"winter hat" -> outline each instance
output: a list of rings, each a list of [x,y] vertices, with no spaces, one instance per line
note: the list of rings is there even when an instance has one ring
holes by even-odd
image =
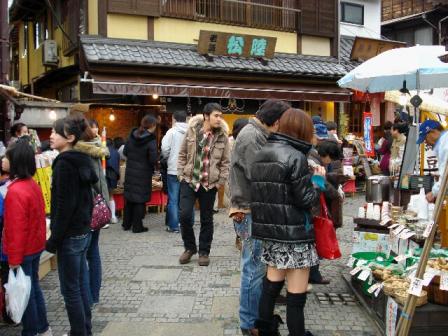
[[[320,116],[313,116],[312,118],[314,126],[315,132],[316,130],[316,135],[318,139],[327,139],[328,137],[328,130],[326,125],[323,121]]]

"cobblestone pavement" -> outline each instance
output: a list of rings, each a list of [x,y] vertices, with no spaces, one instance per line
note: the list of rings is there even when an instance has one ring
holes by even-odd
[[[178,335],[205,336],[240,335],[238,319],[239,269],[239,254],[234,245],[234,234],[232,225],[223,210],[215,218],[215,232],[211,255],[211,263],[209,267],[198,267],[196,255],[190,264],[178,265],[178,257],[183,250],[180,235],[164,232],[164,215],[151,213],[146,216],[146,224],[149,228],[149,233],[137,234],[122,231],[120,225],[111,225],[110,229],[101,231],[101,254],[103,262],[103,284],[100,303],[93,311],[94,335],[114,336],[119,335],[154,335],[167,336]],[[351,293],[341,276],[342,272],[347,271],[344,265],[351,248],[352,224],[351,215],[355,214],[364,197],[357,196],[346,200],[344,211],[344,227],[337,232],[344,257],[336,261],[323,261],[321,269],[324,276],[331,279],[331,284],[327,286],[315,285],[306,305],[306,326],[316,335],[324,336],[363,335],[377,335],[376,330],[357,302],[350,302]],[[41,283],[46,300],[49,320],[55,335],[59,336],[68,331],[68,323],[55,270],[46,276]],[[326,298],[337,296],[349,302],[336,304],[320,303],[318,293],[327,293]],[[11,336],[20,334],[19,328],[0,328],[0,335]],[[285,320],[285,306],[277,306],[276,309]],[[285,324],[282,328],[282,335],[288,335]],[[196,232],[200,225],[195,225]]]

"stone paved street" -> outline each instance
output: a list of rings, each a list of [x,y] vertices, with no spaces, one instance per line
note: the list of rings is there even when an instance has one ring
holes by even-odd
[[[239,273],[239,255],[234,245],[234,235],[232,225],[223,210],[215,218],[215,232],[211,255],[211,263],[209,267],[198,267],[196,256],[190,264],[182,266],[178,264],[178,257],[183,250],[180,235],[164,232],[164,216],[151,213],[146,218],[146,224],[149,228],[149,233],[137,234],[122,231],[119,224],[101,232],[101,254],[103,262],[103,284],[100,303],[93,311],[94,335],[112,336],[155,335],[165,336],[184,335],[205,336],[240,335],[238,317]],[[361,335],[377,335],[376,330],[357,302],[341,305],[325,304],[319,303],[317,293],[351,294],[341,275],[346,270],[345,265],[351,246],[351,233],[353,226],[350,216],[354,214],[364,198],[359,196],[353,198],[347,198],[344,210],[345,227],[337,231],[344,258],[337,261],[323,261],[321,269],[324,275],[332,280],[330,286],[314,286],[313,291],[308,297],[306,309],[306,326],[316,335],[324,336]],[[41,282],[47,303],[48,317],[55,336],[59,336],[68,330],[68,323],[57,279],[57,272],[52,272]],[[5,328],[0,326],[0,335],[9,336],[20,335],[19,328]],[[280,315],[285,319],[285,306],[276,306]],[[286,326],[283,326],[282,335],[287,335]],[[199,221],[199,213],[195,218]]]

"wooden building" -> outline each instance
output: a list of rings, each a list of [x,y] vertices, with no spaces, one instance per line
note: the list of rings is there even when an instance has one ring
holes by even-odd
[[[225,108],[225,118],[230,125],[237,117],[252,115],[264,100],[270,98],[284,99],[312,114],[320,114],[327,120],[337,120],[337,114],[350,99],[351,92],[338,88],[336,81],[347,72],[346,63],[339,61],[338,0],[252,0],[245,3],[226,0],[136,0],[132,1],[110,0],[52,0],[48,1],[15,0],[10,10],[10,20],[16,27],[19,40],[13,53],[13,67],[18,74],[17,85],[32,93],[66,102],[95,103],[95,116],[107,126],[114,121],[118,125],[128,125],[119,118],[128,118],[131,111],[155,112],[162,114],[181,108],[192,114],[200,112],[204,104],[211,101],[219,102]],[[229,48],[232,41],[246,44],[241,50]],[[224,39],[225,48],[214,48],[215,39]],[[121,135],[126,131],[113,126],[114,132]],[[112,122],[108,117],[112,112],[117,118]],[[208,36],[205,53],[203,36]]]

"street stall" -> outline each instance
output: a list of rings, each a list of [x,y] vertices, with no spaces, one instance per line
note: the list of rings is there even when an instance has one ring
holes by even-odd
[[[420,150],[416,144],[419,123],[422,119],[420,89],[428,90],[436,87],[448,87],[448,65],[440,61],[439,57],[445,53],[444,47],[422,47],[418,46],[387,51],[364,63],[340,80],[339,85],[367,92],[382,92],[400,89],[403,95],[410,95],[409,89],[415,89],[417,94],[411,98],[413,123],[410,127],[400,169],[396,176],[373,176],[367,182],[365,206],[359,208],[358,215],[354,220],[356,225],[353,235],[354,242],[352,253],[347,264],[351,269],[344,277],[379,328],[386,335],[445,335],[448,328],[448,250],[442,237],[446,235],[446,223],[440,220],[445,197],[438,197],[435,204],[429,204],[426,199],[426,194],[431,187],[432,179],[422,174],[425,166],[421,164]],[[448,178],[448,171],[446,169],[442,178],[440,195],[445,195]],[[410,191],[403,198],[403,191],[406,187]],[[392,192],[398,189],[398,193]]]

